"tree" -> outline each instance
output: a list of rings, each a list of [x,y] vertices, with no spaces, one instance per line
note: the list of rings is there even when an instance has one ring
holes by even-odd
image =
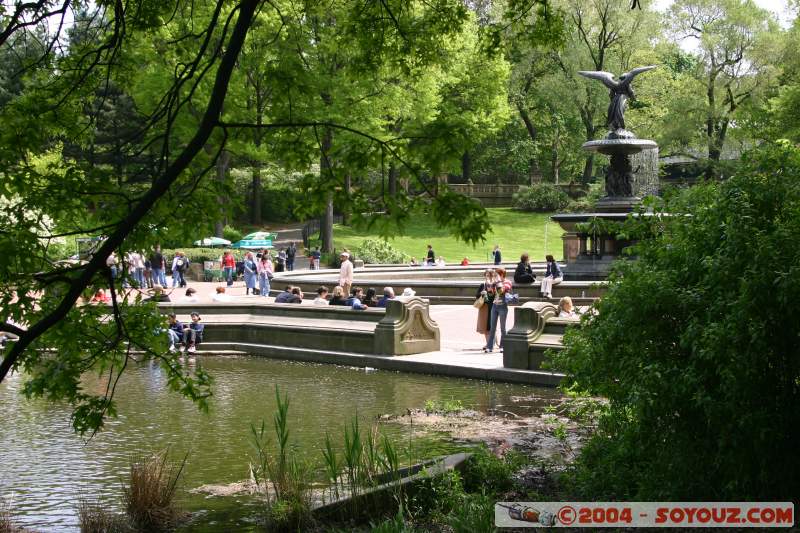
[[[776,73],[772,63],[774,48],[767,44],[772,35],[779,33],[777,23],[769,12],[756,6],[752,0],[678,0],[669,9],[669,22],[674,35],[680,38],[692,38],[698,43],[701,66],[696,75],[703,80],[706,98],[705,135],[709,160],[719,161],[731,126],[737,118],[739,109],[747,100],[756,98],[774,82]]]
[[[0,188],[5,199],[0,210],[0,243],[7,252],[0,260],[0,329],[20,336],[1,354],[0,382],[13,370],[26,373],[25,394],[67,401],[73,406],[73,424],[80,433],[99,429],[105,416],[114,413],[113,391],[124,369],[135,361],[155,359],[166,369],[170,386],[204,406],[210,394],[210,378],[200,366],[192,372],[165,351],[158,333],[162,321],[151,305],[118,291],[120,279],[113,279],[105,263],[112,253],[146,249],[174,231],[187,235],[211,224],[220,211],[215,198],[225,188],[206,177],[221,165],[229,138],[255,129],[276,133],[270,140],[274,146],[308,143],[308,131],[326,129],[368,139],[373,150],[393,150],[391,141],[352,128],[334,117],[308,113],[298,120],[290,112],[294,87],[303,90],[308,78],[284,79],[284,91],[270,99],[269,123],[238,119],[228,101],[232,77],[258,15],[275,22],[269,54],[277,63],[304,59],[294,50],[289,54],[277,43],[295,22],[284,13],[316,9],[307,3],[242,1],[198,5],[179,2],[141,3],[110,2],[94,5],[86,24],[91,38],[71,41],[68,49],[55,51],[64,36],[47,34],[43,55],[26,65],[0,107],[4,127],[0,133]],[[355,43],[349,60],[360,68],[365,80],[386,64],[413,65],[436,51],[429,35],[442,39],[462,25],[464,9],[460,2],[445,0],[422,2],[395,0],[366,5],[342,0],[344,18],[334,33]],[[150,180],[113,183],[111,166],[66,158],[61,147],[64,138],[85,148],[93,142],[96,130],[93,126],[112,85],[133,99],[133,107],[142,115],[139,133],[114,149],[124,163],[144,153],[155,153]],[[0,46],[4,55],[21,33],[51,17],[64,17],[72,3],[18,3],[0,19]],[[435,218],[469,240],[479,239],[488,225],[485,210],[447,195],[430,201]],[[49,243],[61,236],[103,234],[106,238],[87,263],[67,266],[55,262]],[[87,371],[107,373],[109,388],[97,396],[80,388],[80,375]],[[84,294],[102,286],[110,287],[113,305],[109,310],[79,303]],[[302,157],[305,149],[288,152],[287,159]],[[48,27],[60,32],[57,18]]]
[[[553,365],[566,371],[569,386],[608,398],[609,403],[597,433],[582,451],[574,478],[583,497],[644,500],[787,501],[800,492],[800,463],[796,458],[796,443],[800,433],[800,353],[797,342],[800,319],[793,306],[800,293],[800,278],[796,274],[800,251],[786,243],[790,236],[800,234],[800,151],[785,142],[745,156],[743,168],[727,181],[698,186],[656,205],[656,216],[637,218],[625,232],[642,238],[634,252],[638,259],[619,263],[606,294],[579,327],[566,333],[564,351],[554,355]]]

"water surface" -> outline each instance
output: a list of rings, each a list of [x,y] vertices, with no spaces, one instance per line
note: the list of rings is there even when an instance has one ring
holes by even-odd
[[[238,528],[248,520],[230,509],[240,507],[234,498],[209,498],[187,492],[201,485],[230,483],[248,478],[248,466],[252,451],[250,425],[266,420],[270,428],[275,405],[275,385],[290,396],[291,438],[312,461],[320,461],[319,451],[326,431],[338,439],[344,426],[356,413],[363,424],[368,424],[384,413],[404,413],[407,409],[422,408],[427,400],[461,399],[463,406],[482,411],[492,408],[537,410],[546,399],[558,396],[556,391],[531,387],[383,371],[367,372],[363,369],[245,357],[238,358],[206,357],[200,361],[215,378],[214,395],[209,413],[200,413],[192,403],[167,389],[165,374],[158,366],[149,364],[130,369],[122,379],[116,394],[119,417],[109,421],[105,429],[87,442],[71,430],[68,406],[27,400],[19,393],[25,378],[15,374],[0,385],[0,404],[4,413],[0,425],[0,496],[10,501],[20,523],[37,531],[77,531],[76,502],[81,498],[99,498],[113,508],[119,508],[120,481],[135,454],[169,449],[171,456],[180,458],[189,453],[180,494],[188,510],[208,512],[205,530]],[[407,427],[386,424],[381,429],[403,444],[412,440]],[[442,439],[424,443],[424,454],[451,451],[453,444]],[[84,386],[98,394],[105,390],[104,379],[87,378]],[[542,399],[512,404],[511,397],[532,395]]]

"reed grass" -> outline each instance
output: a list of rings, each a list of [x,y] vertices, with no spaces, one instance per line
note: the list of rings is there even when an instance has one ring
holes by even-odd
[[[165,531],[174,528],[183,516],[176,500],[176,488],[185,466],[188,453],[180,463],[175,463],[168,458],[167,450],[152,455],[136,457],[131,461],[129,479],[123,483],[123,505],[132,525],[138,529],[148,531]]]
[[[134,530],[129,523],[128,518],[124,515],[108,510],[101,502],[81,499],[78,504],[78,509],[79,525],[81,533],[132,533]]]
[[[13,514],[10,506],[4,499],[0,498],[0,533],[17,533],[22,530],[13,522]]]

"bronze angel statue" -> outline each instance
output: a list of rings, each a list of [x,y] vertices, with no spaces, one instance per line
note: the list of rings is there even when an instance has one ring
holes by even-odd
[[[635,95],[631,86],[631,82],[636,75],[656,68],[656,66],[645,66],[632,69],[632,70],[621,75],[618,80],[614,80],[614,75],[608,72],[600,71],[579,71],[578,73],[583,76],[588,78],[600,80],[604,85],[610,89],[610,103],[608,109],[607,123],[611,132],[615,132],[618,130],[625,130],[624,114],[627,107],[627,99],[635,99]]]

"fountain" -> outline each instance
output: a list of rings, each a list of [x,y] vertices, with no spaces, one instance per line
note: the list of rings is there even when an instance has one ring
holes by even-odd
[[[594,213],[559,214],[552,217],[564,230],[564,258],[567,264],[564,270],[564,280],[605,280],[612,264],[630,242],[618,238],[606,230],[607,226],[603,221],[618,222],[626,219],[641,201],[633,185],[639,169],[633,167],[632,156],[646,150],[657,150],[656,141],[637,138],[634,134],[626,129],[624,117],[628,99],[636,99],[631,84],[633,77],[657,67],[647,66],[633,69],[616,79],[612,73],[593,71],[579,71],[582,76],[600,81],[611,91],[607,120],[609,131],[603,139],[589,141],[583,144],[582,149],[610,156],[610,161],[605,176],[605,196],[599,200]],[[587,222],[594,228],[590,233],[584,229]]]

